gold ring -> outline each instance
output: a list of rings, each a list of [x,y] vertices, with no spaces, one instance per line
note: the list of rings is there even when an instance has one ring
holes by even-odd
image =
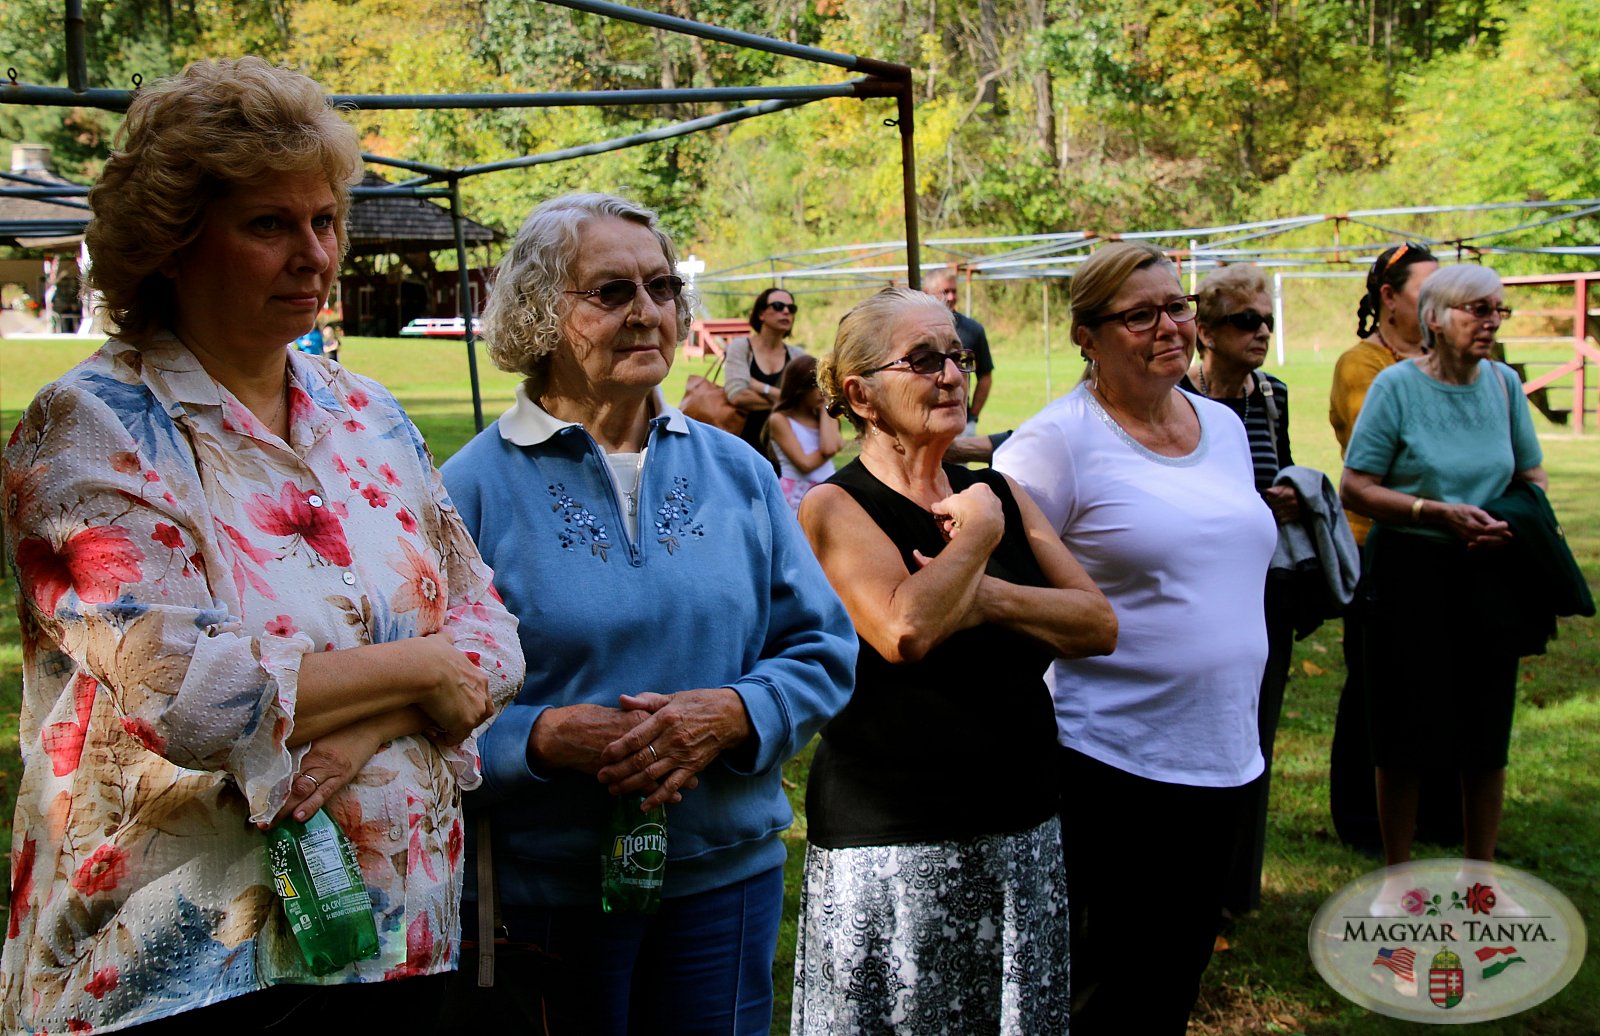
[[[646,748],[648,749],[652,757],[652,762],[659,762],[659,756],[653,744],[647,744]]]
[[[314,787],[320,787],[320,781],[313,775],[309,773],[302,773],[300,776],[313,782]]]

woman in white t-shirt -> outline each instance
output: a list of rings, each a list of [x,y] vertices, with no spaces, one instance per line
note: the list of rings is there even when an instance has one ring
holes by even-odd
[[[1073,1036],[1106,1032],[1183,1033],[1212,949],[1231,840],[1243,814],[1241,788],[1263,771],[1255,708],[1268,648],[1262,600],[1266,572],[1277,539],[1272,514],[1255,491],[1248,439],[1237,417],[1220,404],[1176,389],[1194,354],[1195,306],[1163,253],[1142,243],[1120,242],[1101,248],[1073,277],[1072,335],[1089,364],[1084,382],[1024,424],[996,454],[995,467],[1025,487],[1114,607],[1120,624],[1119,646],[1111,656],[1055,661],[1051,674],[1061,753],[1062,824],[1073,932]],[[1137,963],[1155,954],[1161,962],[1159,982]]]
[[[817,360],[809,355],[802,355],[790,361],[780,384],[778,400],[763,432],[763,446],[777,468],[781,489],[790,507],[797,512],[804,494],[813,486],[827,480],[836,470],[832,458],[843,447],[838,417],[827,412],[817,380]]]

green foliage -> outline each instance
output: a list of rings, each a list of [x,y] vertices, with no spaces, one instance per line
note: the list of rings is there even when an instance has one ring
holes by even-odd
[[[1155,228],[1391,205],[1600,195],[1600,36],[1592,31],[1593,0],[1217,0],[1198,6],[1177,0],[705,0],[657,0],[647,6],[733,28],[909,65],[915,73],[918,208],[925,235]],[[839,82],[852,73],[523,0],[85,0],[90,82],[103,87],[174,72],[193,57],[256,53],[307,71],[337,93],[517,92]],[[466,206],[477,219],[510,230],[544,197],[575,189],[623,191],[658,209],[672,232],[717,268],[833,242],[900,237],[903,228],[899,142],[892,101],[837,99],[657,144],[463,181]],[[681,104],[661,107],[358,112],[351,115],[372,152],[457,167],[547,153],[707,114],[714,106]],[[118,117],[94,111],[0,107],[0,139],[49,143],[62,172],[89,180],[106,154]],[[65,82],[59,5],[51,0],[12,0],[0,32],[24,82]],[[1534,243],[1595,242],[1600,222],[1540,229]],[[1495,224],[1438,222],[1428,231],[1451,237]],[[1541,259],[1502,263],[1508,270],[1560,264]]]

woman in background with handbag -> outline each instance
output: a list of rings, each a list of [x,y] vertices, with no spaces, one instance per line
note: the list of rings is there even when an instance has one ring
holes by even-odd
[[[784,344],[792,331],[797,310],[793,295],[785,289],[772,287],[762,291],[756,298],[748,319],[754,333],[730,341],[725,358],[725,392],[727,400],[746,414],[741,437],[758,451],[762,449],[762,431],[778,397],[784,371],[790,361],[806,353],[800,346]]]
[[[1447,767],[1460,773],[1466,858],[1492,860],[1501,814],[1519,651],[1500,633],[1499,552],[1510,540],[1509,526],[1482,509],[1516,478],[1547,489],[1548,480],[1519,378],[1510,368],[1487,359],[1501,323],[1509,315],[1496,272],[1474,264],[1441,269],[1422,284],[1419,300],[1424,356],[1386,368],[1373,382],[1349,443],[1340,492],[1346,508],[1374,519],[1364,562],[1366,676],[1379,814],[1386,864],[1410,860],[1421,773],[1428,767]],[[1433,758],[1429,746],[1449,752]]]

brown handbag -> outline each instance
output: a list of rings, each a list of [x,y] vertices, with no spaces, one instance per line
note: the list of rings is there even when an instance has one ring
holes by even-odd
[[[741,434],[747,415],[727,400],[723,387],[717,383],[723,365],[720,357],[706,377],[692,374],[687,378],[685,392],[679,408],[685,415],[705,423],[715,426],[735,435]]]

